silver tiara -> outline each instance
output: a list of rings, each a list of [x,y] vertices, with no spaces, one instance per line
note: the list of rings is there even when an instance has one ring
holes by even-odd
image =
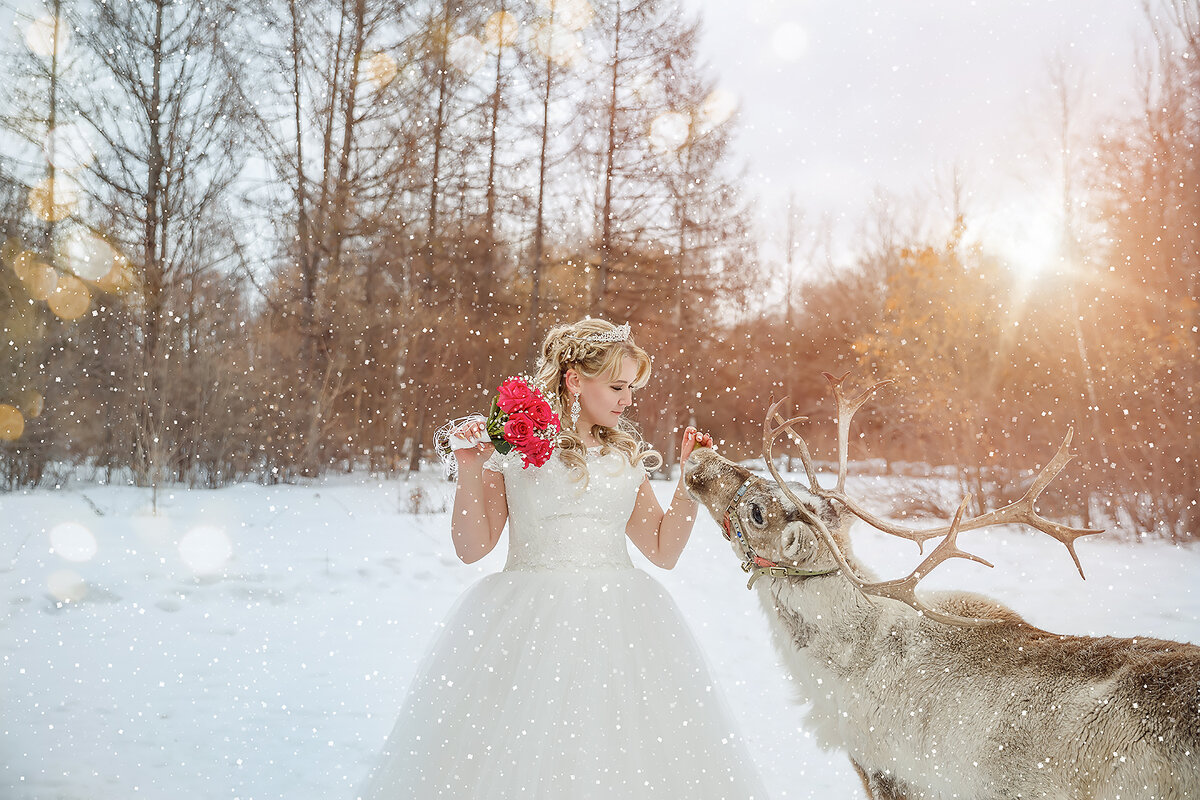
[[[570,337],[581,341],[601,343],[612,343],[625,341],[629,338],[631,331],[631,327],[627,322],[607,332],[591,334],[584,336],[576,336]]]

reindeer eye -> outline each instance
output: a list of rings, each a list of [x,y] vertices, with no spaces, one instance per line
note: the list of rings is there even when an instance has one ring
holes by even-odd
[[[751,516],[752,520],[755,524],[760,526],[764,524],[764,519],[761,507],[755,504],[751,505]]]

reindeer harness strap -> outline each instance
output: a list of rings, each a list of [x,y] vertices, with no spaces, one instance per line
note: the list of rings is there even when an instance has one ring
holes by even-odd
[[[722,526],[725,538],[732,541],[734,535],[743,555],[741,566],[744,572],[752,573],[746,587],[750,589],[758,578],[764,575],[775,577],[810,577],[830,574],[838,571],[838,567],[821,570],[808,570],[792,566],[782,565],[759,556],[753,549],[743,531],[745,525],[738,512],[738,508],[744,495],[752,484],[760,479],[752,475],[746,479],[736,492],[723,517]]]

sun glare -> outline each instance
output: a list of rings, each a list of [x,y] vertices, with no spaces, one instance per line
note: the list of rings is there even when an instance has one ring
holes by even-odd
[[[1025,205],[1010,205],[997,211],[992,215],[986,230],[980,232],[979,237],[985,248],[1001,258],[1021,289],[1028,291],[1039,276],[1053,270],[1061,259],[1061,221],[1051,202],[1042,197]]]

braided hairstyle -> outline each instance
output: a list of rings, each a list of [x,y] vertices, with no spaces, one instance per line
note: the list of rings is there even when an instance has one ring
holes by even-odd
[[[634,343],[631,336],[621,341],[611,342],[586,341],[586,337],[614,332],[618,327],[602,319],[586,318],[575,323],[557,325],[548,332],[542,345],[538,366],[533,378],[540,384],[554,409],[564,421],[564,429],[557,438],[556,445],[563,460],[578,477],[587,476],[586,448],[581,437],[573,430],[566,429],[567,411],[573,401],[564,379],[568,370],[575,369],[582,377],[593,378],[604,374],[614,380],[620,373],[623,358],[628,357],[637,364],[637,373],[632,385],[635,390],[644,387],[650,378],[651,362],[648,353]],[[601,455],[614,451],[621,453],[631,465],[651,470],[662,464],[662,456],[642,440],[640,432],[632,422],[621,416],[616,427],[594,425],[590,433],[602,444]]]

